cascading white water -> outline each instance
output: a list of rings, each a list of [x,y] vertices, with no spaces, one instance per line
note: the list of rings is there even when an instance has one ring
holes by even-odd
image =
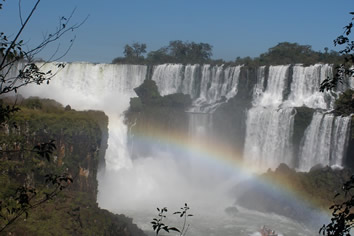
[[[153,207],[164,205],[172,206],[182,204],[186,201],[196,209],[219,206],[222,215],[224,205],[234,203],[225,195],[225,189],[230,188],[234,182],[226,182],[224,177],[218,177],[211,171],[218,167],[215,162],[208,163],[202,171],[197,170],[196,165],[187,166],[175,162],[177,158],[185,157],[183,153],[170,153],[158,151],[151,157],[131,161],[127,147],[127,129],[120,114],[128,107],[130,97],[136,96],[133,89],[141,84],[147,76],[147,67],[134,65],[114,65],[79,63],[73,63],[67,65],[51,82],[49,86],[30,86],[23,89],[21,94],[53,98],[65,105],[69,104],[76,109],[102,109],[109,115],[109,132],[108,149],[106,153],[106,172],[99,175],[99,190],[98,201],[100,206],[116,212],[128,211],[147,212]],[[317,65],[309,67],[295,66],[289,96],[284,98],[288,83],[290,66],[270,66],[267,74],[266,67],[259,67],[257,83],[253,90],[252,108],[248,111],[246,124],[245,157],[246,161],[262,169],[277,167],[280,162],[293,166],[291,138],[295,112],[292,106],[303,105],[315,108],[329,108],[332,100],[320,97],[321,94],[312,94],[315,90],[300,85],[315,76],[317,85],[331,69],[326,65]],[[203,65],[187,65],[165,64],[154,66],[151,77],[157,84],[162,95],[178,92],[190,94],[193,99],[193,107],[191,111],[211,113],[222,103],[238,94],[238,88],[241,66],[231,67]],[[341,165],[345,143],[345,137],[350,119],[335,118],[328,115],[318,124],[318,116],[314,114],[314,119],[306,132],[309,142],[316,142],[310,139],[323,132],[323,140],[330,139],[329,145],[335,147],[328,151],[331,164]],[[210,126],[210,114],[191,114],[189,131],[194,138],[201,138],[208,133]],[[302,146],[301,168],[307,169],[318,161],[307,163],[308,147]],[[196,157],[185,161],[185,163],[197,162],[203,158]],[[54,65],[44,65],[44,71],[52,69]],[[232,232],[245,232],[243,227]],[[253,220],[246,230],[253,229]],[[214,235],[212,231],[202,235]],[[329,132],[332,138],[326,137]],[[274,216],[267,216],[269,220]],[[219,227],[223,227],[224,220]]]
[[[351,121],[351,117],[336,117],[335,120],[334,127],[332,131],[331,155],[331,159],[330,164],[336,166],[342,166],[343,164],[343,157],[345,157],[345,153],[347,145],[349,134]]]
[[[244,156],[246,163],[256,169],[264,171],[269,168],[276,168],[281,162],[291,166],[293,165],[292,160],[291,138],[295,112],[291,108],[281,109],[258,107],[251,109],[248,113],[247,122],[247,131]]]
[[[246,123],[245,156],[246,161],[257,163],[265,168],[275,168],[281,161],[292,165],[292,148],[290,140],[293,126],[294,106],[305,106],[313,108],[331,108],[334,100],[330,93],[323,94],[318,92],[319,83],[332,74],[332,66],[318,64],[311,66],[294,65],[289,93],[285,102],[283,96],[286,90],[290,66],[270,66],[266,75],[266,67],[259,67],[257,82],[253,90],[252,108],[248,111]],[[135,96],[133,89],[141,84],[146,77],[147,67],[134,65],[118,65],[79,63],[69,63],[56,77],[49,86],[41,87],[32,86],[24,90],[23,94],[28,96],[33,95],[53,98],[64,104],[69,104],[76,109],[101,109],[110,115],[110,126],[120,127],[116,129],[111,127],[109,143],[116,139],[115,143],[110,143],[107,153],[121,153],[117,156],[128,156],[125,145],[126,145],[126,127],[119,116],[123,110],[127,108],[129,98]],[[193,99],[193,106],[189,111],[200,112],[212,112],[223,102],[237,94],[240,73],[242,66],[230,67],[220,66],[166,64],[153,67],[152,79],[156,81],[162,95],[178,92],[190,94]],[[336,132],[331,132],[332,139],[337,139],[339,144],[334,143],[330,156],[333,164],[341,165],[344,152],[343,145],[345,141],[340,139],[342,133],[346,132],[348,125],[343,124],[348,121],[335,118]],[[323,161],[324,166],[328,161],[306,158],[314,150],[310,149],[311,145],[301,147],[300,169],[308,169],[315,163]],[[313,122],[306,132],[306,138],[318,136],[325,129],[322,125],[328,125],[327,129],[332,129],[332,122],[328,122],[315,126],[318,116],[314,116]],[[119,169],[121,165],[129,165],[129,156],[125,162],[116,158],[110,159],[110,154],[106,156],[107,168]],[[55,64],[45,64],[43,70],[55,70]],[[117,107],[112,108],[111,103],[114,99]],[[63,97],[62,91],[66,91]]]
[[[240,72],[242,66],[230,67],[203,65],[188,65],[184,66],[176,64],[162,64],[154,67],[152,78],[156,82],[161,94],[164,95],[178,92],[190,95],[193,100],[193,106],[189,111],[196,112],[213,112],[221,102],[224,102],[237,94],[237,88]]]
[[[253,94],[253,105],[255,106],[248,111],[246,125],[246,133],[244,157],[246,162],[255,169],[264,170],[268,168],[276,168],[281,163],[285,163],[291,166],[292,162],[291,137],[294,119],[294,113],[292,108],[280,108],[283,98],[283,92],[285,87],[289,66],[270,66],[269,71],[267,86],[263,92],[264,76],[264,68],[259,68],[258,75],[257,84],[254,89]]]
[[[297,167],[302,170],[309,170],[313,165],[318,164],[326,165],[331,164],[342,165],[342,159],[345,149],[345,135],[348,129],[348,118],[336,118],[337,129],[337,133],[331,133],[334,116],[328,115],[325,119],[326,122],[318,123],[319,115],[314,114],[313,121],[306,131],[304,144],[301,148],[301,156],[299,160],[299,166],[293,166],[296,162],[292,154],[291,137],[293,129],[295,111],[293,111],[293,107],[300,107],[304,106],[316,109],[331,109],[335,100],[334,93],[330,92],[320,93],[319,88],[321,82],[328,77],[332,76],[332,67],[329,65],[318,64],[306,67],[300,65],[296,65],[292,67],[292,71],[291,78],[287,77],[289,66],[270,66],[266,83],[268,87],[264,88],[266,75],[264,66],[259,68],[257,82],[253,91],[253,107],[248,111],[246,125],[246,133],[244,157],[247,163],[255,163],[264,170],[267,168],[275,168],[281,161],[293,167]],[[283,96],[289,79],[291,79],[290,92],[285,101]],[[324,139],[320,142],[314,144],[314,138],[320,136]],[[327,147],[318,151],[325,143]],[[328,150],[331,146],[332,153]],[[335,142],[330,140],[339,140]]]
[[[306,129],[304,138],[302,142],[303,144],[300,150],[300,154],[299,169],[303,171],[308,171],[313,166],[319,164],[325,166],[343,166],[343,160],[344,152],[346,145],[346,138],[350,121],[350,117],[336,117],[331,114],[324,114],[320,112],[316,112],[308,128]]]
[[[265,66],[262,66],[258,68],[257,73],[257,81],[253,89],[252,104],[254,106],[255,106],[260,103],[260,100],[265,89],[264,87],[265,77]]]
[[[282,104],[283,98],[283,93],[285,88],[287,77],[289,66],[289,65],[285,66],[270,66],[269,69],[269,73],[267,82],[267,86],[265,90],[261,96],[259,102],[260,103],[255,105],[257,106],[270,107],[277,107]]]
[[[327,109],[331,107],[334,99],[329,92],[320,93],[320,83],[325,79],[332,76],[332,67],[329,65],[316,64],[311,66],[305,67],[301,65],[295,65],[293,68],[293,74],[292,78],[291,91],[288,100],[285,102],[286,106],[297,107],[306,106],[312,108],[316,108]]]
[[[51,81],[49,85],[44,85],[40,86],[34,85],[24,87],[20,93],[25,96],[37,96],[50,98],[56,100],[64,105],[68,104],[75,109],[86,110],[90,109],[103,110],[109,117],[109,132],[108,147],[105,159],[106,163],[106,168],[115,170],[126,167],[131,167],[131,161],[127,152],[126,144],[127,140],[127,129],[123,121],[122,113],[128,108],[130,97],[136,96],[133,89],[141,84],[146,77],[147,67],[135,65],[116,65],[102,64],[80,63],[69,63],[61,70],[57,74]],[[57,66],[53,63],[43,65],[39,65],[42,71],[57,71]]]

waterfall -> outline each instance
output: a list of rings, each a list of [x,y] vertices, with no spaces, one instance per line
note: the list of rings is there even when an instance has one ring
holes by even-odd
[[[302,146],[300,150],[300,162],[299,170],[308,171],[313,166],[318,164],[332,166],[343,166],[343,159],[346,143],[347,132],[349,131],[350,117],[336,117],[331,114],[324,114],[320,112],[316,112],[313,117],[311,123],[305,132],[305,135],[302,142]]]
[[[348,118],[335,117],[329,114],[324,116],[320,113],[315,113],[310,126],[306,129],[302,143],[299,160],[299,166],[296,166],[296,162],[292,153],[293,149],[291,144],[294,125],[294,117],[295,113],[293,108],[303,106],[315,109],[332,109],[337,94],[332,92],[319,93],[319,87],[321,82],[328,77],[332,76],[332,67],[329,65],[318,64],[310,66],[296,65],[292,67],[291,73],[288,73],[291,66],[270,66],[267,74],[264,67],[258,68],[257,75],[257,83],[254,87],[253,94],[252,108],[247,112],[246,129],[246,133],[244,157],[245,161],[258,167],[269,168],[275,168],[281,161],[292,167],[297,167],[301,170],[309,170],[312,166],[317,164],[342,166],[342,159],[345,154],[345,145],[346,135],[348,128]],[[288,97],[284,96],[288,90],[289,92]]]
[[[98,195],[99,206],[116,212],[128,214],[135,210],[133,216],[151,212],[152,207],[164,205],[173,207],[187,201],[194,209],[213,209],[218,206],[222,215],[225,205],[234,203],[227,193],[242,176],[235,176],[243,171],[235,168],[240,164],[233,159],[236,155],[215,140],[224,133],[213,136],[213,130],[217,123],[213,121],[212,117],[218,107],[229,100],[233,110],[226,114],[237,114],[241,132],[245,132],[245,137],[241,136],[244,143],[243,161],[261,171],[277,167],[281,162],[307,172],[315,164],[343,166],[350,123],[350,117],[337,117],[328,113],[333,107],[334,93],[318,93],[319,83],[332,73],[332,66],[320,64],[306,67],[301,65],[263,66],[255,69],[239,66],[228,66],[165,64],[151,67],[140,65],[118,65],[79,63],[70,63],[53,78],[48,86],[28,85],[19,91],[25,96],[37,96],[55,99],[64,105],[68,104],[75,109],[94,109],[103,110],[109,117],[109,132],[108,147],[105,158],[107,171],[98,175],[99,188]],[[155,80],[161,94],[182,93],[189,94],[194,102],[189,111],[188,136],[176,134],[176,140],[161,140],[170,142],[171,150],[153,150],[153,155],[131,160],[127,145],[127,128],[123,121],[122,113],[129,107],[129,99],[136,96],[133,89],[141,84],[146,77]],[[294,157],[292,141],[297,110],[300,105],[316,110],[303,135],[298,157]],[[158,137],[142,135],[139,141],[149,145]],[[42,71],[53,70],[57,67],[53,64],[45,64]],[[189,142],[197,142],[193,150],[186,150]],[[225,131],[229,122],[233,122],[235,117],[225,120]],[[223,155],[227,155],[228,162],[221,162]],[[255,221],[246,219],[254,226]],[[144,214],[142,223],[148,218]],[[239,104],[247,100],[247,105]],[[273,217],[266,214],[266,219]],[[234,144],[234,139],[228,143]],[[224,121],[222,116],[219,121]]]
[[[209,137],[210,137],[210,133],[207,132],[211,130],[212,130],[212,118],[211,114],[203,113],[189,113],[189,136],[193,139],[205,139]]]
[[[288,99],[285,103],[287,106],[296,107],[306,106],[312,108],[316,108],[327,109],[332,107],[334,100],[333,96],[328,92],[321,93],[319,89],[321,82],[328,77],[332,77],[332,67],[326,64],[326,65],[317,64],[311,66],[305,67],[301,65],[296,65],[293,67],[293,71],[291,88],[291,92]]]
[[[260,103],[260,98],[261,98],[265,88],[264,89],[265,77],[265,66],[262,66],[258,68],[257,73],[257,82],[254,87],[253,92],[253,100],[252,98],[253,104],[254,106]]]
[[[133,89],[141,84],[146,77],[147,67],[136,65],[118,65],[102,64],[80,63],[68,63],[65,68],[58,72],[56,76],[50,81],[49,85],[38,86],[34,85],[26,86],[21,90],[21,94],[25,96],[34,96],[47,97],[56,100],[64,105],[69,104],[72,108],[82,110],[92,109],[103,110],[109,117],[109,130],[108,147],[105,158],[106,164],[106,168],[117,170],[124,167],[131,167],[131,161],[127,149],[127,127],[123,122],[124,118],[120,115],[128,108],[130,97],[136,96]],[[43,71],[56,71],[58,67],[53,63],[41,65]]]
[[[247,122],[247,131],[244,156],[246,163],[261,170],[265,170],[267,168],[276,168],[281,163],[285,163],[292,167],[292,161],[291,138],[294,119],[294,114],[295,114],[291,108],[281,109],[259,107],[251,109],[248,113]]]
[[[267,87],[263,93],[260,98],[259,104],[256,104],[256,106],[262,106],[277,107],[282,103],[283,99],[283,93],[285,89],[286,80],[287,72],[288,74],[289,65],[285,66],[270,66],[269,68],[269,72],[267,84]]]
[[[242,66],[228,67],[223,66],[197,65],[185,65],[185,66],[177,64],[162,64],[154,67],[153,71],[152,78],[156,83],[162,95],[180,92],[179,93],[189,94],[193,100],[193,105],[190,111],[195,112],[205,112],[209,113],[215,111],[218,106],[237,94],[237,87]]]
[[[304,106],[316,109],[332,109],[336,94],[330,92],[324,93],[318,92],[320,82],[333,74],[331,65],[316,64],[311,66],[296,65],[291,67],[290,65],[262,67],[257,68],[257,81],[252,91],[248,92],[252,94],[252,108],[247,111],[246,126],[246,135],[244,143],[244,159],[248,162],[264,168],[275,168],[281,161],[293,167],[297,167],[302,170],[308,170],[313,165],[319,163],[323,165],[342,165],[346,141],[344,133],[348,132],[349,122],[347,118],[336,118],[332,115],[323,115],[315,113],[312,120],[303,137],[303,144],[300,148],[298,162],[294,161],[291,142],[293,130],[295,107]],[[115,169],[120,168],[120,163],[124,166],[130,165],[128,161],[111,157],[118,153],[120,157],[124,156],[129,159],[126,149],[126,128],[122,121],[121,114],[128,106],[130,97],[136,96],[133,89],[141,84],[147,76],[148,66],[136,65],[121,65],[78,63],[70,63],[52,79],[49,86],[38,86],[32,85],[23,89],[22,94],[26,96],[38,96],[53,98],[65,105],[69,104],[76,109],[98,109],[103,110],[109,115],[110,123],[110,143],[106,160],[110,164],[106,167]],[[151,79],[155,80],[162,95],[179,92],[189,94],[193,100],[193,104],[189,112],[213,113],[222,104],[237,94],[242,66],[227,66],[165,64],[152,67]],[[201,116],[194,115],[194,121],[189,126],[190,132],[194,132],[200,128],[212,130],[211,126],[203,127]],[[40,64],[44,72],[50,70],[55,71],[55,64]],[[322,144],[326,143],[327,147],[317,151]],[[321,137],[322,141],[315,141],[315,137]],[[330,145],[332,150],[326,150]],[[115,105],[111,105],[113,100]],[[299,162],[299,166],[294,165]]]
[[[266,88],[263,92],[264,80],[264,69],[262,66],[258,72],[257,83],[253,92],[253,107],[248,111],[246,123],[246,136],[244,152],[244,159],[249,165],[262,170],[269,168],[276,168],[281,163],[292,164],[291,138],[294,119],[295,114],[292,108],[279,108],[282,102],[289,66],[271,66],[269,69],[269,74]]]

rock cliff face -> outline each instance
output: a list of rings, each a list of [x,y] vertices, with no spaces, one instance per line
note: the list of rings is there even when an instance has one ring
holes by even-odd
[[[163,96],[161,96],[154,81],[148,79],[140,86],[135,89],[136,92],[139,97],[132,98],[130,101],[130,106],[125,115],[125,121],[129,127],[130,132],[129,145],[134,147],[131,151],[133,157],[139,156],[142,157],[151,155],[154,148],[167,148],[166,143],[169,143],[168,139],[173,137],[179,134],[188,133],[189,116],[185,111],[186,108],[191,105],[191,100],[189,95],[185,95],[180,93]],[[153,143],[146,142],[142,137],[145,135],[155,137],[159,137],[160,133],[164,133],[164,139]]]
[[[145,235],[142,231],[132,224],[132,220],[122,215],[115,215],[107,211],[98,208],[96,201],[97,191],[97,171],[107,148],[107,131],[108,117],[101,111],[87,111],[81,112],[72,110],[68,107],[64,108],[52,100],[31,99],[22,101],[21,111],[15,113],[7,125],[3,126],[0,135],[1,151],[0,161],[0,181],[1,185],[0,196],[1,200],[7,199],[18,186],[32,186],[41,191],[45,191],[46,187],[44,180],[47,173],[68,173],[73,179],[73,183],[52,200],[29,212],[29,218],[24,222],[21,218],[7,230],[14,235],[43,235],[47,234],[60,235]],[[34,146],[54,139],[56,149],[49,158],[49,162],[46,158],[39,157],[32,152]]]

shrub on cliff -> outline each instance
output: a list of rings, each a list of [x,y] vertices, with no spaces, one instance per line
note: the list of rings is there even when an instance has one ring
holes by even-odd
[[[154,81],[150,79],[146,79],[141,85],[134,89],[135,92],[141,100],[142,103],[145,104],[151,104],[158,103],[161,97],[160,92],[159,94],[158,88],[155,82],[156,81]]]
[[[347,116],[354,113],[354,91],[349,89],[341,94],[339,98],[336,100],[335,105],[335,110],[334,112],[338,115],[345,115]]]

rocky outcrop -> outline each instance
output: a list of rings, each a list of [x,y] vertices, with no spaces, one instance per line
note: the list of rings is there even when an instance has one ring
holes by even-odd
[[[138,156],[140,157],[149,156],[155,148],[167,148],[168,140],[170,138],[175,138],[175,135],[186,133],[188,133],[188,124],[189,120],[188,115],[185,111],[187,107],[191,105],[191,101],[190,96],[179,93],[163,96],[161,96],[155,83],[153,80],[147,79],[144,83],[135,89],[136,92],[139,97],[131,98],[129,108],[125,113],[125,122],[129,128],[129,146],[134,146],[131,154],[133,158]],[[139,137],[156,137],[153,143],[147,143],[145,139],[140,139]],[[164,137],[160,137],[163,132]]]
[[[221,105],[213,114],[213,132],[216,137],[235,149],[238,152],[242,154],[245,140],[246,124],[247,111],[252,105],[252,92],[257,79],[257,69],[245,67],[241,69],[239,83],[238,88],[238,92],[235,97],[232,98],[227,102]]]
[[[319,167],[313,168],[309,173],[297,172],[284,164],[280,164],[278,168],[274,171],[270,171],[252,180],[239,184],[235,189],[235,193],[237,200],[237,204],[250,209],[268,213],[274,213],[285,216],[310,225],[319,219],[320,214],[318,210],[328,211],[329,206],[333,205],[333,198],[335,194],[341,192],[341,186],[351,177],[352,171],[347,169],[341,170],[335,170],[328,167]],[[301,196],[303,203],[299,203],[295,196]],[[291,192],[288,193],[284,186],[291,186]],[[340,202],[343,195],[335,199]],[[270,181],[273,184],[265,184]],[[304,200],[306,200],[306,205]]]

